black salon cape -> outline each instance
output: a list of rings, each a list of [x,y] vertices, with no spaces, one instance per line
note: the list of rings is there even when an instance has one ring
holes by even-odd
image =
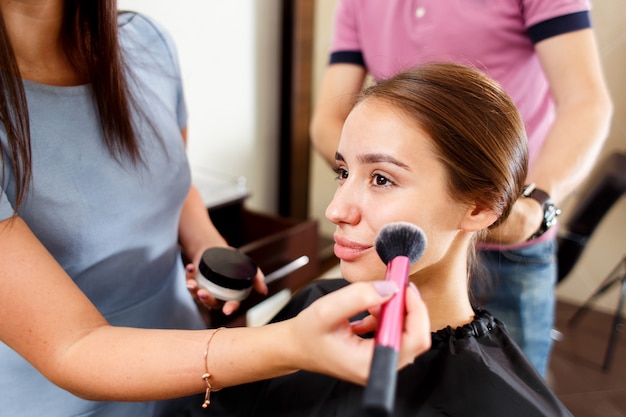
[[[454,330],[449,328],[433,333],[431,350],[418,357],[414,363],[399,372],[396,398],[393,416],[402,417],[407,416],[514,417],[555,416],[571,416],[507,334],[502,323],[485,311],[478,310],[474,322]],[[291,375],[225,389],[211,394],[211,402],[206,415],[211,416],[333,417],[338,416],[346,417],[367,416],[360,407],[363,399],[363,387],[322,375],[301,371]],[[344,279],[316,281],[295,295],[293,299],[278,315],[274,321],[280,321],[294,316],[316,299],[347,284]]]

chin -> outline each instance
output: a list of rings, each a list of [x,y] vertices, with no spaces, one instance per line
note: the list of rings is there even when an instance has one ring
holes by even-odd
[[[385,279],[386,269],[382,262],[376,265],[372,265],[361,262],[350,262],[342,260],[340,262],[340,270],[343,278],[350,282],[382,280]]]

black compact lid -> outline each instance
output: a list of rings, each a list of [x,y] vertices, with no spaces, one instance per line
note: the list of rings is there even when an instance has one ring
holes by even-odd
[[[221,247],[215,247],[206,250],[203,254],[199,264],[199,270],[204,277],[217,285],[234,290],[240,290],[249,288],[257,272],[257,266],[254,261],[244,254],[233,249]]]

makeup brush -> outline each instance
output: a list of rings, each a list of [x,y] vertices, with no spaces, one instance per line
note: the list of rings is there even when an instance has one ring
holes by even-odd
[[[387,267],[385,279],[396,282],[400,291],[382,306],[375,335],[375,349],[370,371],[370,375],[364,391],[364,407],[369,416],[389,416],[393,410],[396,386],[398,358],[404,321],[405,309],[405,294],[404,290],[408,284],[409,270],[410,265],[414,264],[422,255],[426,246],[426,239],[424,233],[417,226],[404,222],[398,222],[386,225],[379,231],[375,243],[376,251]]]

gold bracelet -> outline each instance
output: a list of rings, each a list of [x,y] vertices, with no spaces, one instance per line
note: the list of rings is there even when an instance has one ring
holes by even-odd
[[[210,395],[212,388],[210,381],[211,374],[209,373],[208,366],[208,355],[210,344],[213,338],[220,330],[224,329],[224,327],[220,327],[213,332],[209,338],[207,342],[204,354],[205,368],[206,372],[202,375],[202,379],[206,382],[206,390],[204,403],[202,404],[202,408],[207,408],[210,403]]]

